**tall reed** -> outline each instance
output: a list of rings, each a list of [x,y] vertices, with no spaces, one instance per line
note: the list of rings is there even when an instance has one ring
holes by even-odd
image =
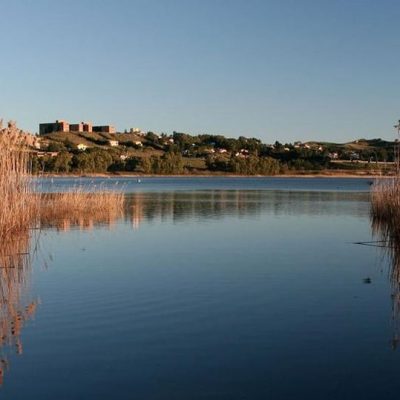
[[[4,128],[0,119],[0,243],[12,235],[17,234],[28,229],[35,217],[38,207],[37,200],[33,192],[32,187],[31,172],[29,160],[29,153],[26,147],[26,134],[17,128],[15,124],[11,122]]]
[[[389,223],[396,222],[400,222],[398,219],[400,215],[400,175],[392,178],[385,178],[377,179],[372,186],[371,195],[371,211],[373,217],[385,220]]]
[[[68,220],[75,224],[80,224],[77,222],[91,221],[95,220],[105,222],[114,220],[123,215],[125,197],[123,191],[90,188],[86,189],[78,187],[65,192],[59,193],[50,193],[41,195],[40,212],[40,226],[57,226],[58,222],[64,220]]]
[[[108,190],[91,186],[84,188],[77,187],[63,193],[40,195],[34,191],[28,144],[31,140],[32,136],[18,129],[14,122],[9,122],[4,128],[0,119],[0,244],[11,237],[25,232],[41,221],[59,220],[66,217],[78,218],[84,216],[105,217],[109,214],[115,217],[122,211],[124,203],[124,194],[119,190]]]
[[[14,123],[10,122],[4,127],[0,119],[0,386],[5,372],[8,366],[5,348],[15,346],[17,353],[22,353],[22,343],[20,339],[20,334],[25,322],[34,315],[38,301],[26,301],[25,293],[30,272],[32,253],[31,248],[32,228],[41,226],[44,220],[49,225],[66,216],[78,219],[81,215],[100,218],[116,218],[123,211],[124,201],[124,194],[120,191],[108,191],[89,187],[85,190],[79,188],[63,193],[41,195],[35,191],[31,170],[29,144],[33,137],[18,129]]]
[[[400,175],[390,178],[382,178],[375,181],[371,191],[371,209],[372,231],[374,236],[378,238],[378,246],[383,248],[385,254],[389,260],[389,267],[388,274],[391,286],[392,312],[392,320],[394,329],[392,343],[393,348],[396,348],[400,342]]]

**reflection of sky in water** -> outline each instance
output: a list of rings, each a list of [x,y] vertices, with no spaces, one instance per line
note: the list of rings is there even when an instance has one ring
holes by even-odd
[[[206,190],[281,190],[304,191],[335,191],[368,192],[372,181],[371,179],[359,178],[324,178],[314,177],[310,178],[253,177],[182,177],[143,177],[135,178],[131,177],[81,178],[68,178],[38,179],[37,182],[38,189],[44,191],[63,191],[75,186],[86,187],[95,187],[112,189],[119,188],[129,193],[136,192],[147,192],[176,191],[187,190],[191,191]]]
[[[352,245],[356,241],[371,240],[368,193],[250,191],[208,191],[195,192],[143,193],[130,197],[128,210],[122,219],[97,227],[94,220],[91,230],[43,231],[42,253],[52,255],[51,267],[45,271],[35,268],[34,288],[43,300],[34,322],[25,327],[25,352],[22,358],[15,359],[2,391],[5,398],[75,399],[82,398],[188,399],[295,398],[316,399],[397,398],[399,385],[397,378],[398,352],[392,352],[390,345],[391,333],[389,286],[377,248]],[[363,284],[364,277],[371,277],[372,284]]]

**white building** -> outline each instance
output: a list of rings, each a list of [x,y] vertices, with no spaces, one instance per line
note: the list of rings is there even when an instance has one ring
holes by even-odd
[[[83,151],[85,151],[88,147],[88,146],[82,143],[80,143],[77,145],[77,149]]]

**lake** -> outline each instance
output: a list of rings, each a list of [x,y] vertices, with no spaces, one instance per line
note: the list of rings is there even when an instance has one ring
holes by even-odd
[[[355,244],[375,240],[371,230],[369,197],[370,181],[366,179],[331,178],[140,178],[80,179],[57,178],[38,181],[40,191],[57,191],[88,184],[109,188],[117,187],[126,192],[127,206],[123,216],[95,219],[85,216],[79,221],[60,220],[43,226],[42,230],[33,234],[29,259],[24,269],[8,272],[2,268],[2,325],[10,324],[13,338],[1,345],[3,372],[0,399],[9,399],[241,399],[397,399],[400,387],[397,371],[400,361],[399,349],[395,350],[398,327],[389,275],[389,261],[380,247]]]

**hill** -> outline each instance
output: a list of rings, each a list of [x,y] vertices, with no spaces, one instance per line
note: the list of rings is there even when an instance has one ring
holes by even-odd
[[[314,141],[306,142],[264,144],[258,138],[230,138],[220,135],[192,135],[185,133],[175,132],[171,135],[158,135],[152,132],[138,133],[56,132],[39,136],[40,150],[36,145],[35,170],[47,173],[124,173],[169,174],[186,174],[225,173],[251,175],[257,174],[264,175],[295,173],[316,173],[324,171],[338,172],[379,173],[390,173],[393,168],[395,143],[379,139],[360,139],[347,143],[319,142]]]

